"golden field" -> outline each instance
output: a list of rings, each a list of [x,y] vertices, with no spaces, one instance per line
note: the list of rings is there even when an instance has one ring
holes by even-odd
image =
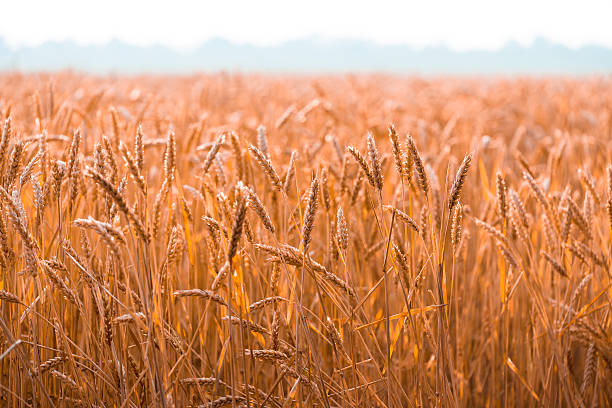
[[[346,407],[363,406],[394,407],[508,406],[603,407],[612,405],[612,334],[611,323],[612,83],[609,78],[473,79],[419,79],[383,76],[291,76],[219,75],[183,77],[95,77],[61,72],[53,75],[0,75],[0,282],[0,405],[10,407],[174,407],[193,406]]]

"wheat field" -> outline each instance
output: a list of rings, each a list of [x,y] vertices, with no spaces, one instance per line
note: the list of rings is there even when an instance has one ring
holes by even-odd
[[[609,78],[424,79],[383,76],[268,76],[246,75],[95,77],[66,72],[50,75],[3,74],[0,78],[0,290],[0,407],[230,407],[421,407],[484,406],[612,407],[611,251],[612,157],[612,83]]]

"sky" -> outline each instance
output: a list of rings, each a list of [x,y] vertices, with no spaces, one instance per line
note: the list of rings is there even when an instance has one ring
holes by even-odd
[[[612,47],[612,0],[553,1],[547,0],[516,0],[510,1],[478,0],[430,1],[350,0],[311,0],[307,1],[271,0],[236,1],[226,0],[207,1],[107,0],[103,1],[67,0],[40,1],[26,0],[4,0],[1,9],[0,37],[12,47],[35,45],[48,41],[70,40],[79,44],[101,44],[116,39],[135,45],[163,44],[179,50],[191,50],[210,38],[221,37],[235,42],[259,45],[273,45],[296,39],[315,36],[325,39],[360,39],[382,44],[407,44],[418,48],[429,45],[445,45],[455,50],[495,49],[512,40],[527,46],[538,36],[574,48],[587,44],[594,44]]]

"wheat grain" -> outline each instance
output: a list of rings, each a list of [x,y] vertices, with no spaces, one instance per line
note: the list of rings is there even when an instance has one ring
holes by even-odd
[[[269,158],[255,146],[249,145],[249,150],[259,164],[262,168],[272,184],[279,192],[283,190],[283,186],[280,179]]]
[[[427,197],[428,192],[429,188],[429,184],[428,180],[422,160],[419,152],[412,136],[408,135],[407,138],[408,147],[415,169],[417,176],[419,186],[425,197]]]
[[[457,172],[452,188],[449,194],[448,204],[449,212],[453,212],[452,211],[455,205],[459,202],[461,195],[461,191],[466,177],[469,170],[470,164],[472,159],[472,155],[468,153],[465,157]]]
[[[318,205],[318,192],[319,184],[316,176],[311,183],[310,189],[308,195],[308,199],[304,215],[303,223],[302,228],[302,249],[306,254],[311,241],[311,236],[314,225],[315,217]]]

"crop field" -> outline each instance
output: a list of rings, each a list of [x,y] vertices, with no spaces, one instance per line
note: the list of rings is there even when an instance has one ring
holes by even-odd
[[[612,407],[612,276],[612,81],[608,78],[464,78],[423,79],[387,76],[269,76],[243,75],[96,77],[67,72],[50,75],[0,74],[0,406],[13,407],[506,407]]]

